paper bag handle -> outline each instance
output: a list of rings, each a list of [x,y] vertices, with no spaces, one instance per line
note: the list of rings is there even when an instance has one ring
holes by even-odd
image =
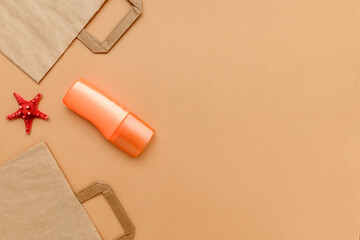
[[[97,183],[89,186],[76,194],[77,199],[82,203],[83,203],[92,198],[100,194],[104,194],[103,195],[110,206],[116,217],[124,230],[124,234],[114,240],[132,240],[135,235],[135,228],[132,223],[124,209],[109,185],[107,184],[97,182]]]
[[[127,0],[133,5],[131,9],[103,42],[101,43],[85,29],[82,30],[77,37],[80,41],[94,53],[107,53],[122,36],[130,27],[136,20],[142,12],[142,0]]]

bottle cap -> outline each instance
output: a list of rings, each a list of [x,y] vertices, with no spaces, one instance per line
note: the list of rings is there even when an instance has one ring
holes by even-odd
[[[109,140],[115,145],[129,154],[135,157],[139,155],[146,147],[154,134],[154,130],[144,122],[132,113],[129,113],[122,122],[116,130],[113,135]]]

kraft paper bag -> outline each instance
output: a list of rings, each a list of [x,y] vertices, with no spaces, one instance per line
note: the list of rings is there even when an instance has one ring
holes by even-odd
[[[86,188],[75,195],[72,191],[69,185],[52,155],[47,147],[44,143],[40,143],[12,160],[6,163],[0,167],[0,239],[13,240],[48,240],[102,240],[97,231],[81,204],[95,196],[103,194],[123,228],[125,233],[117,239],[130,240],[134,238],[134,228],[125,211],[108,184],[96,183]]]
[[[142,4],[141,0],[127,0],[133,5],[129,12],[121,21],[110,34],[102,44],[86,31],[84,27],[103,4],[106,0],[59,0],[55,1],[43,0],[37,0],[33,1],[25,0],[0,0],[0,51],[35,81],[39,83],[50,69],[57,61],[76,37],[88,47],[94,53],[107,53],[111,48],[119,39],[139,16],[142,10]]]

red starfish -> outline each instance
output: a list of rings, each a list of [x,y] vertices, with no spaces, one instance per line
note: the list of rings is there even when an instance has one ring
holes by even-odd
[[[6,119],[12,120],[15,119],[20,118],[24,119],[26,131],[27,134],[30,134],[31,130],[32,123],[34,118],[47,119],[48,119],[48,116],[38,110],[38,105],[42,96],[39,92],[31,101],[27,101],[22,98],[18,93],[15,92],[13,93],[19,105],[19,109],[15,112],[14,113],[7,116]]]

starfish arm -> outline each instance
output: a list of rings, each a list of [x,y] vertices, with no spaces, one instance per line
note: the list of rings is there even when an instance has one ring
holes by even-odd
[[[27,101],[22,98],[18,93],[14,92],[13,94],[16,99],[16,101],[17,101],[19,105],[26,103]]]
[[[35,107],[38,107],[40,101],[42,97],[43,96],[39,93],[30,101],[34,103]]]
[[[47,120],[48,118],[48,116],[40,111],[38,110],[36,115],[38,118]]]
[[[26,134],[30,134],[33,120],[33,118],[29,119],[24,119],[25,125]]]
[[[19,110],[7,116],[6,115],[6,119],[11,120],[19,118]]]

